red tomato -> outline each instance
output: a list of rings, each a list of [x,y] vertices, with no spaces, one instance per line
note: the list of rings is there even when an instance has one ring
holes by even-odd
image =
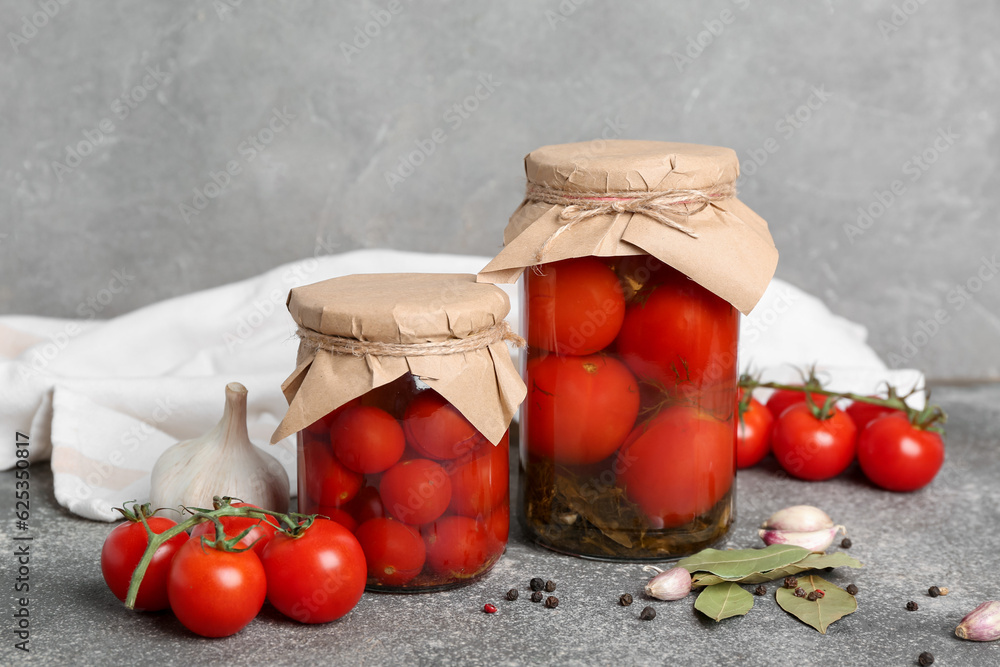
[[[421,528],[427,550],[427,564],[434,571],[453,579],[467,579],[483,573],[495,560],[499,553],[491,552],[490,543],[493,538],[484,522],[469,517],[459,516],[445,516],[430,524]]]
[[[384,586],[402,586],[419,574],[424,566],[426,555],[425,543],[415,528],[389,518],[380,519],[376,518],[361,524],[355,534],[365,554],[368,576]]]
[[[611,455],[619,446],[631,430],[639,411],[639,393],[636,381],[625,365],[616,359],[602,355],[571,357],[551,355],[528,363],[527,370],[528,395],[524,406],[527,425],[527,448],[532,454],[566,464],[584,464],[599,461]]]
[[[353,498],[359,492],[364,480],[363,475],[348,469],[335,457],[328,445],[321,441],[306,439],[303,449],[307,494],[309,500],[318,505],[337,507],[341,506]],[[304,509],[307,503],[303,503]]]
[[[611,343],[620,329],[625,311],[624,294],[616,274],[602,260],[592,257],[583,257],[544,264],[525,272],[527,308],[527,338],[529,346],[554,351],[560,354],[579,355],[593,354]]]
[[[668,390],[684,382],[700,384],[736,380],[736,346],[739,312],[727,302],[678,272],[674,271],[674,277],[646,293],[643,298],[628,307],[616,344],[617,353],[639,379],[653,380]]]
[[[242,547],[253,545],[253,549],[259,556],[276,531],[275,527],[263,519],[257,519],[249,517],[223,517],[219,519],[223,526],[227,538],[232,538],[248,528],[252,529],[238,544]],[[205,535],[209,540],[215,540],[216,530],[214,522],[207,521],[195,526],[191,533],[191,538],[195,539]],[[259,507],[246,503],[231,503],[235,507]],[[278,523],[272,517],[271,521]]]
[[[422,524],[433,520],[442,515],[450,503],[452,492],[451,481],[443,467],[437,463],[428,459],[414,459],[396,464],[382,475],[379,487],[379,492],[387,512],[400,521],[411,524]]]
[[[353,515],[344,509],[332,507],[320,506],[316,508],[315,514],[323,516],[345,527],[352,532],[356,530],[358,522]]]
[[[876,419],[889,414],[903,414],[898,409],[855,401],[850,404],[846,409],[846,413],[851,417],[860,433],[867,425]],[[870,398],[880,398],[877,395]]]
[[[732,421],[721,421],[692,407],[679,406],[666,409],[647,423],[638,425],[622,447],[615,466],[619,484],[624,487],[626,494],[644,511],[654,528],[670,528],[683,525],[711,509],[730,489],[735,474],[734,449],[735,428]]]
[[[394,417],[387,412],[376,407],[356,406],[343,411],[331,429],[330,436],[333,450],[341,464],[352,471],[365,474],[379,473],[389,468],[399,460],[405,448],[405,440],[402,429]]]
[[[932,481],[943,464],[945,454],[943,439],[939,433],[920,429],[910,424],[904,413],[884,416],[870,423],[861,433],[858,440],[858,459],[863,472],[874,484],[891,491],[912,491],[922,488]]]
[[[362,488],[359,493],[344,507],[353,517],[359,525],[373,518],[383,518],[387,516],[381,497],[376,486],[367,486]]]
[[[439,394],[432,390],[424,390],[409,404],[404,417],[404,427],[407,441],[420,453],[427,457],[435,459],[453,459],[471,451],[485,439],[479,432],[461,413]]]
[[[756,465],[770,450],[774,418],[769,410],[762,403],[751,397],[747,411],[740,417],[737,426],[737,450],[736,455],[737,467],[742,469]],[[742,398],[742,389],[739,394]]]
[[[495,447],[487,441],[476,451],[460,460],[450,473],[452,493],[449,509],[454,513],[472,517],[485,516],[495,507],[505,501],[508,496],[509,474],[509,442],[507,433]]]
[[[125,600],[134,570],[141,559],[148,545],[148,538],[145,528],[141,522],[126,521],[113,529],[105,540],[101,552],[101,568],[104,579],[112,593],[121,601]],[[166,609],[169,605],[167,594],[167,582],[171,563],[177,552],[189,539],[186,533],[181,533],[168,541],[157,549],[145,573],[136,598],[135,610],[152,611]],[[161,534],[178,524],[167,517],[147,517],[147,522],[154,533]]]
[[[225,637],[240,631],[257,615],[264,603],[267,587],[264,569],[259,558],[253,550],[238,552],[225,552],[206,545],[199,539],[187,541],[177,554],[171,566],[167,589],[171,609],[182,624],[194,633],[207,637]]]
[[[842,410],[834,408],[830,418],[820,421],[812,413],[808,405],[803,402],[788,407],[776,421],[772,435],[772,449],[779,463],[786,472],[798,478],[817,481],[832,478],[845,470],[855,458],[857,430],[852,420]]]
[[[502,553],[508,541],[509,536],[510,514],[510,510],[508,502],[494,508],[486,519],[489,532],[490,542],[490,548],[492,552]]]
[[[346,410],[356,406],[361,405],[361,398],[358,397],[339,407],[333,410],[319,420],[308,426],[307,429],[318,436],[325,438],[328,437],[329,431],[341,414]]]
[[[806,402],[806,392],[794,390],[782,389],[774,391],[767,401],[766,406],[771,413],[776,421],[786,409],[790,406]],[[826,395],[815,393],[810,393],[813,403],[818,406],[823,406],[828,398]]]
[[[357,605],[365,588],[367,567],[361,544],[348,529],[336,522],[318,518],[303,533],[295,537],[282,533],[276,536],[266,548],[261,560],[266,574],[268,600],[283,615],[303,623],[325,623],[342,617]]]

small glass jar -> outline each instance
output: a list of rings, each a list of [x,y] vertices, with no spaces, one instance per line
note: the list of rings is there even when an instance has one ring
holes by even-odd
[[[528,392],[521,414],[519,516],[529,537],[545,547],[573,555],[608,560],[661,560],[688,555],[723,539],[734,519],[739,313],[748,313],[761,297],[776,267],[777,254],[765,222],[737,199],[735,185],[740,170],[735,152],[726,148],[667,142],[612,140],[540,147],[525,157],[527,185],[524,199],[504,231],[504,249],[479,273],[478,280],[510,284],[523,275],[522,321],[528,347],[521,366]]]
[[[545,264],[525,275],[523,320],[529,349],[522,367],[528,393],[521,415],[521,511],[527,532],[536,542],[558,551],[595,558],[660,560],[701,550],[723,538],[733,521],[739,313],[733,306],[650,255],[618,258],[581,257]]]
[[[368,589],[400,592],[444,589],[476,580],[489,571],[505,550],[509,526],[509,440],[506,432],[495,447],[450,403],[412,375],[407,375],[351,401],[298,433],[298,484],[299,512],[324,515],[352,529],[362,546],[369,566]]]
[[[447,589],[471,582],[487,574],[504,552],[510,527],[508,424],[525,392],[504,340],[516,339],[503,319],[510,307],[505,293],[493,285],[476,284],[471,275],[385,274],[339,278],[292,290],[288,307],[300,328],[299,364],[283,387],[291,405],[274,439],[298,432],[298,512],[325,516],[352,529],[366,555],[369,591],[422,592]]]

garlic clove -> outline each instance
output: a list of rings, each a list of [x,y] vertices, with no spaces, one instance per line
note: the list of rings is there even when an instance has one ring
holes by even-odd
[[[758,533],[766,545],[779,544],[789,544],[806,548],[814,552],[823,552],[831,545],[839,532],[843,531],[846,536],[846,531],[843,526],[838,525],[829,528],[806,532],[759,529]]]
[[[992,641],[1000,639],[1000,601],[988,601],[981,604],[971,612],[965,616],[955,630],[955,634],[960,638],[975,641]]]
[[[212,508],[214,496],[228,496],[263,508],[285,513],[289,505],[289,480],[284,468],[276,458],[255,446],[248,437],[246,410],[247,389],[240,383],[231,383],[226,386],[226,401],[223,415],[218,424],[205,434],[195,439],[179,442],[167,449],[158,459],[151,474],[150,502],[157,508],[182,506]]]
[[[691,574],[684,567],[676,567],[663,571],[653,566],[648,566],[643,570],[659,572],[645,586],[645,594],[653,598],[670,601],[682,599],[690,593],[692,586]]]
[[[764,529],[781,531],[810,532],[832,528],[834,524],[833,520],[821,509],[806,505],[798,505],[785,508],[776,512],[760,526]]]

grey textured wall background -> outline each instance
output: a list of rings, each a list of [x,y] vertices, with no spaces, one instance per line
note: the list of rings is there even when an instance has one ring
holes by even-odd
[[[115,315],[163,298],[235,280],[310,254],[377,246],[493,255],[523,188],[522,155],[539,145],[606,137],[665,139],[724,145],[736,148],[743,164],[742,198],[769,222],[782,257],[777,274],[824,298],[834,311],[868,325],[875,348],[894,365],[920,366],[935,378],[1000,378],[1000,302],[997,164],[1000,7],[995,0],[731,0],[607,3],[590,0],[423,3],[382,0],[367,2],[78,2],[70,0],[5,0],[0,7],[0,128],[0,312],[62,316]],[[92,299],[117,281],[125,287],[106,307]]]

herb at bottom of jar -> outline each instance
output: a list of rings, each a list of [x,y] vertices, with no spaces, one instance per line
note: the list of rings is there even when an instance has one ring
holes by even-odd
[[[538,541],[562,550],[590,555],[639,558],[657,558],[694,552],[723,536],[731,523],[731,490],[712,509],[683,527],[667,530],[653,529],[637,505],[628,500],[620,487],[604,484],[596,477],[578,475],[562,466],[556,466],[550,461],[529,461],[524,469],[526,494],[524,504],[528,526]]]

